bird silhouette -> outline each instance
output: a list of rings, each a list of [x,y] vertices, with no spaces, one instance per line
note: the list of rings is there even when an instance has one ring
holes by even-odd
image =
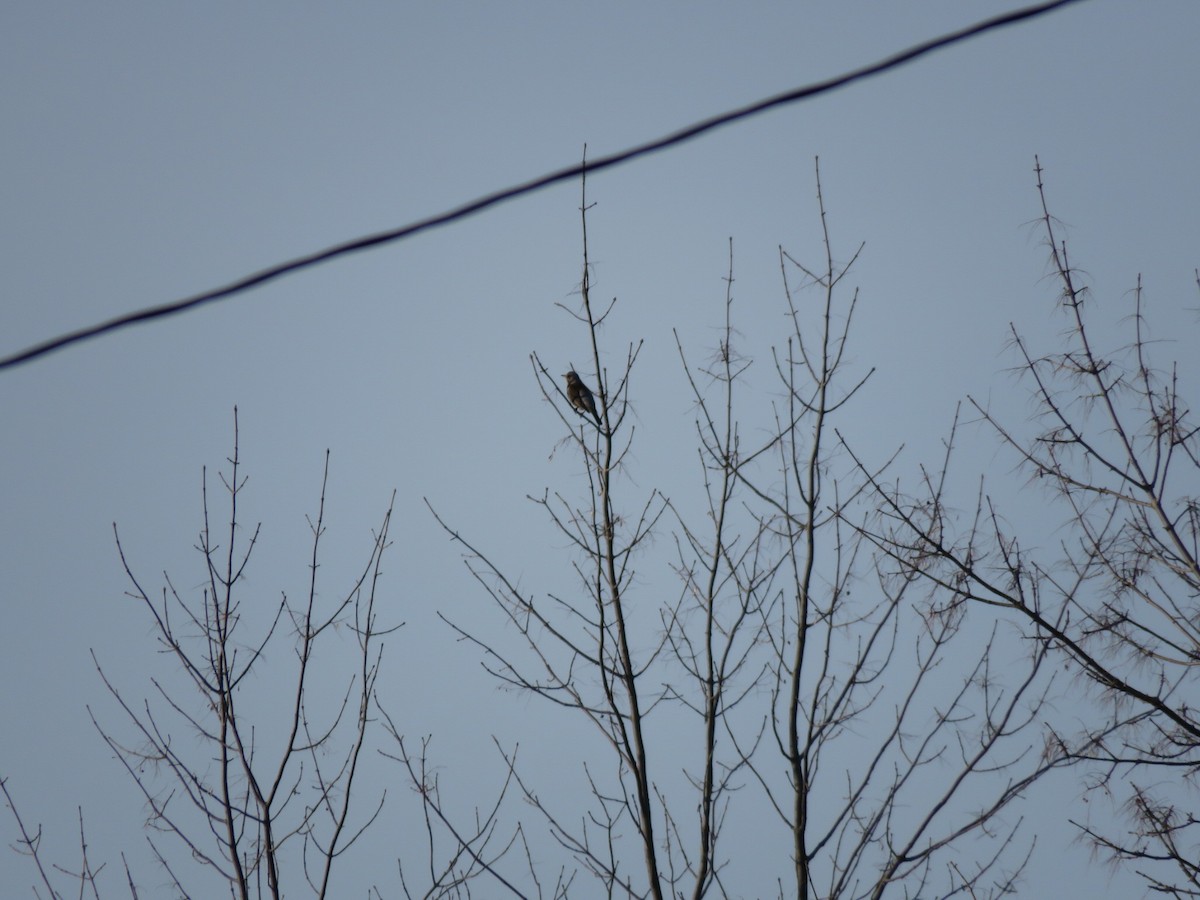
[[[589,414],[595,419],[597,426],[602,425],[592,392],[583,382],[573,369],[564,374],[566,381],[566,396],[572,407],[576,409],[581,415]]]

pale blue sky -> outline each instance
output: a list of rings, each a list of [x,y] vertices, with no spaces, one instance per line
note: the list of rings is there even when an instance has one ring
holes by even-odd
[[[269,598],[303,590],[307,515],[315,509],[324,450],[332,449],[327,574],[340,585],[355,568],[393,487],[399,491],[389,574],[395,617],[409,623],[389,644],[388,676],[414,734],[434,732],[451,780],[473,777],[463,748],[490,749],[489,733],[536,734],[547,720],[539,704],[497,693],[434,612],[473,616],[487,604],[420,502],[425,496],[536,592],[548,589],[545,561],[563,548],[525,496],[571,484],[579,463],[553,450],[561,429],[530,377],[531,350],[556,367],[588,358],[582,334],[554,304],[569,300],[579,278],[578,186],[566,184],[415,239],[326,265],[194,313],[110,335],[0,375],[0,599],[0,771],[64,857],[72,853],[75,806],[112,831],[92,834],[96,853],[139,844],[140,802],[87,719],[86,703],[112,716],[88,649],[135,695],[154,660],[145,614],[126,598],[110,524],[119,523],[131,559],[153,585],[164,568],[188,589],[197,583],[200,466],[219,467],[230,450],[232,406],[239,405],[249,518],[265,524],[252,584]],[[412,3],[6,4],[0,15],[1,354],[130,310],[185,296],[326,245],[405,223],[577,160],[612,152],[740,104],[847,70],[1016,5],[1012,3],[817,1],[798,3]],[[936,54],[883,77],[752,120],[593,178],[589,229],[598,296],[619,298],[608,336],[614,365],[629,342],[644,339],[633,482],[678,496],[693,487],[692,416],[670,329],[701,356],[718,336],[729,238],[735,239],[738,314],[749,352],[765,353],[782,327],[777,247],[820,261],[812,160],[819,154],[830,223],[842,258],[867,243],[853,278],[862,295],[855,360],[881,370],[852,429],[882,456],[905,442],[908,471],[933,454],[956,401],[969,391],[1020,413],[1004,351],[1009,321],[1044,343],[1056,333],[1032,171],[1040,153],[1052,206],[1111,321],[1120,320],[1140,272],[1157,336],[1194,335],[1200,241],[1199,8],[1194,0],[1092,1]],[[1036,872],[1071,872],[1059,896],[1105,896],[1106,873],[1081,850],[1048,838]],[[31,883],[28,863],[0,852],[0,886]]]

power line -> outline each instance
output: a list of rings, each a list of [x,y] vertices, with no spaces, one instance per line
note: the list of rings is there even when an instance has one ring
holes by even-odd
[[[0,370],[27,363],[56,350],[136,324],[173,315],[206,304],[227,298],[280,277],[343,256],[407,238],[446,225],[515,198],[579,176],[585,171],[592,174],[691,140],[716,129],[779,107],[809,99],[898,67],[937,50],[991,31],[1030,19],[1084,0],[1051,0],[984,20],[968,27],[918,44],[870,65],[806,86],[797,88],[693,124],[655,140],[588,162],[567,167],[476,199],[452,209],[398,228],[361,237],[264,269],[219,288],[178,300],[129,313],[99,324],[64,334],[0,359]]]

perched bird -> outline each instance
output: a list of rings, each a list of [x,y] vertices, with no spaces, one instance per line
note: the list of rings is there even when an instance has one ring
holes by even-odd
[[[582,414],[590,414],[595,420],[599,427],[601,422],[592,392],[583,382],[574,370],[570,370],[563,376],[566,380],[566,396],[571,405]]]

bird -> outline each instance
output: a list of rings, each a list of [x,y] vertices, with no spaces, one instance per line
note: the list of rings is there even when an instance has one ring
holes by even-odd
[[[602,424],[597,409],[594,397],[590,389],[585,385],[573,368],[563,375],[566,380],[566,396],[570,404],[581,414],[590,414],[595,420],[598,427]]]

